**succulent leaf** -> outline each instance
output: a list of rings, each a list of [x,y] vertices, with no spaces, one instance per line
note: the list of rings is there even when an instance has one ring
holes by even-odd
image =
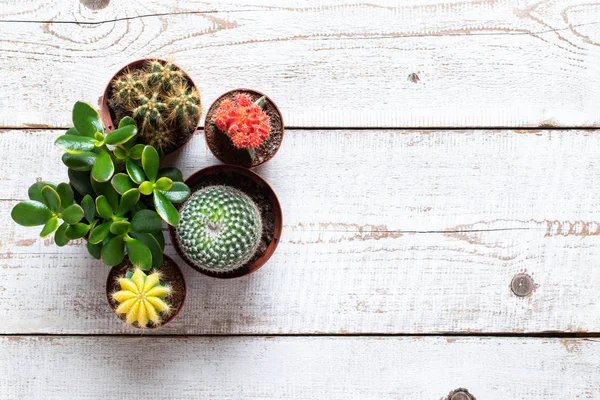
[[[44,238],[55,232],[59,227],[59,221],[58,217],[54,216],[47,221],[42,230],[40,234],[40,237]]]
[[[138,201],[140,197],[140,192],[136,187],[127,191],[122,195],[117,213],[117,214],[122,216],[132,208]]]
[[[133,181],[139,185],[140,184],[146,179],[144,172],[141,167],[136,164],[132,159],[127,159],[126,164],[126,169],[128,174],[132,181]]]
[[[106,182],[110,180],[114,173],[115,167],[111,155],[107,149],[103,149],[98,156],[94,165],[92,169],[92,175],[93,179],[99,182]]]
[[[96,198],[96,208],[98,215],[105,219],[110,219],[114,216],[114,212],[106,197],[102,195]]]
[[[63,135],[56,139],[55,144],[58,148],[68,153],[73,154],[79,154],[93,150],[96,146],[96,139],[85,136]]]
[[[72,204],[63,211],[61,215],[62,219],[69,224],[74,224],[78,223],[82,219],[84,215],[84,211],[80,205],[76,204]]]
[[[91,152],[82,152],[84,153],[76,154],[64,153],[62,156],[62,160],[65,165],[70,168],[74,170],[81,171],[90,171],[95,163],[98,156],[98,154]]]
[[[84,211],[84,215],[90,224],[94,221],[96,214],[96,208],[95,203],[93,199],[90,195],[85,195],[83,199],[82,200],[81,205]]]
[[[128,232],[130,228],[130,222],[128,221],[114,221],[110,226],[110,233],[111,233],[118,236],[124,234]]]
[[[93,244],[97,244],[102,242],[107,236],[110,230],[112,223],[111,221],[108,221],[94,227],[94,228],[91,232],[89,238],[89,242]]]
[[[70,225],[65,222],[61,224],[57,230],[54,235],[54,239],[55,243],[57,246],[61,247],[67,244],[69,240],[66,235],[66,230],[69,226]]]
[[[110,266],[114,266],[119,264],[124,260],[125,249],[123,239],[121,236],[115,236],[108,241],[103,247],[101,251],[101,256],[102,260],[106,265]]]
[[[84,237],[89,231],[90,227],[90,225],[83,223],[80,223],[82,222],[70,225],[66,228],[65,234],[68,239],[73,240],[79,239]]]
[[[56,190],[49,186],[44,186],[41,191],[44,204],[49,208],[52,212],[57,213],[59,210],[61,202],[60,203],[60,198]]]
[[[89,253],[92,257],[96,259],[100,259],[101,257],[101,251],[103,247],[102,243],[93,244],[88,241],[86,245],[87,248]]]
[[[136,232],[147,233],[155,232],[161,230],[162,225],[162,221],[160,217],[156,212],[149,210],[141,210],[134,215],[131,222],[132,226],[132,230]]]
[[[142,153],[142,165],[144,172],[150,182],[155,182],[157,178],[159,167],[160,158],[158,153],[154,147],[147,145],[144,149]]]
[[[74,193],[70,185],[66,183],[61,183],[57,186],[56,191],[60,198],[61,208],[65,209],[74,203]]]
[[[159,191],[155,189],[153,199],[154,197],[154,205],[158,214],[164,220],[171,226],[177,226],[180,221],[180,214],[170,201]]]
[[[113,176],[111,183],[113,187],[118,193],[122,195],[129,190],[138,187],[130,178],[127,174],[123,173],[118,173]]]
[[[128,256],[131,262],[134,266],[146,271],[152,269],[152,254],[149,248],[144,243],[139,240],[130,237],[126,237],[125,242],[127,249]]]
[[[122,144],[126,142],[130,139],[137,134],[137,125],[126,125],[111,132],[106,136],[105,140],[106,144],[113,145],[118,145]]]
[[[189,187],[182,182],[173,182],[172,187],[167,191],[160,191],[170,202],[175,203],[180,203],[186,200],[190,196],[190,191]]]
[[[177,168],[171,167],[166,167],[168,168],[163,168],[159,170],[158,175],[159,178],[164,177],[166,177],[170,178],[173,182],[183,182],[183,175],[181,171]]]
[[[73,169],[69,168],[68,171],[68,175],[70,183],[79,194],[83,196],[88,195],[95,196],[95,192],[93,188],[91,176],[90,172],[84,171],[77,171]]]
[[[76,102],[74,106],[72,115],[74,126],[80,134],[89,137],[93,137],[96,132],[104,133],[104,128],[98,111],[92,105],[82,102]]]
[[[24,201],[19,203],[12,209],[11,216],[16,223],[23,226],[33,226],[44,225],[53,215],[52,211],[43,203],[31,200],[29,201]]]
[[[136,232],[131,234],[131,236],[143,243],[147,246],[151,253],[152,257],[152,268],[160,268],[162,264],[163,260],[163,248],[157,240],[151,233],[146,233]]]

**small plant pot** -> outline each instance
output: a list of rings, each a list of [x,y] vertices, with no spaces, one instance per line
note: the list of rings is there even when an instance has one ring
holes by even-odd
[[[205,119],[204,134],[207,145],[215,157],[224,163],[238,165],[248,168],[254,168],[264,164],[276,155],[279,149],[284,135],[284,125],[281,113],[277,106],[271,99],[260,92],[253,90],[240,88],[222,94],[209,108]],[[269,116],[271,132],[268,138],[263,141],[259,147],[255,149],[255,158],[252,159],[249,152],[245,149],[241,149],[234,146],[230,138],[223,132],[219,130],[213,122],[214,116],[223,100],[228,99],[232,99],[239,94],[246,94],[250,96],[253,102],[264,96],[266,97],[264,112]]]
[[[161,282],[171,285],[173,292],[165,299],[172,307],[172,312],[164,320],[160,325],[153,325],[151,322],[145,329],[151,329],[160,327],[165,325],[171,321],[178,315],[184,304],[186,296],[187,289],[185,280],[178,265],[169,257],[163,254],[163,263],[160,269],[161,275]],[[118,306],[117,302],[111,298],[110,294],[117,291],[121,290],[118,279],[134,268],[127,258],[120,264],[111,268],[106,284],[106,293],[108,304],[114,312]],[[115,313],[121,320],[125,321],[125,315],[119,315]],[[133,326],[141,329],[136,322]]]
[[[243,167],[224,164],[226,165],[216,165],[205,168],[193,174],[185,182],[190,188],[192,193],[207,186],[220,185],[230,186],[241,191],[250,197],[258,207],[262,221],[262,231],[259,246],[250,260],[240,267],[230,272],[215,272],[203,269],[194,264],[182,250],[176,232],[176,228],[169,226],[171,242],[182,259],[194,269],[206,275],[219,278],[234,278],[244,276],[258,270],[268,261],[275,251],[280,240],[283,223],[281,206],[275,193],[265,180],[255,173]],[[184,204],[177,204],[179,209]]]
[[[166,61],[154,58],[144,58],[133,62],[123,67],[113,75],[105,89],[101,99],[100,114],[105,128],[109,131],[116,129],[120,120],[126,116],[130,116],[123,108],[112,100],[113,90],[112,83],[124,70],[129,69],[133,71],[142,69],[145,63],[149,61],[156,60],[166,62]],[[170,154],[179,150],[187,144],[192,138],[200,122],[201,111],[193,127],[178,127],[179,133],[176,140],[162,153],[165,155]],[[189,75],[181,68],[175,64],[173,64],[178,70],[182,72],[189,85],[197,89],[197,87]]]

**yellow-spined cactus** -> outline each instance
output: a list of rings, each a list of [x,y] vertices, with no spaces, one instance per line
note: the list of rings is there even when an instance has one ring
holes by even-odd
[[[156,326],[161,324],[161,316],[170,314],[171,308],[164,298],[171,293],[171,287],[160,284],[160,275],[157,271],[147,276],[141,269],[137,268],[133,273],[130,272],[118,280],[121,290],[113,293],[112,298],[120,304],[115,311],[118,314],[126,314],[126,324],[138,323],[139,327],[144,328],[151,322]]]

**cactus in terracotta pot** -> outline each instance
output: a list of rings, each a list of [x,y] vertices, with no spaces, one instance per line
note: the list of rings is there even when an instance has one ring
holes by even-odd
[[[160,275],[157,271],[147,275],[140,269],[138,268],[133,271],[129,271],[126,275],[118,279],[121,290],[115,292],[110,295],[119,305],[115,310],[118,315],[122,314],[126,315],[126,324],[137,324],[138,327],[145,328],[151,323],[156,326],[160,325],[162,321],[162,317],[168,315],[171,311],[171,307],[165,299],[171,292],[171,287],[160,283]]]
[[[260,213],[256,205],[251,198],[239,190],[226,186],[209,186],[195,192],[183,205],[181,209],[181,221],[176,230],[177,239],[183,252],[192,263],[199,268],[218,273],[230,272],[242,266],[250,260],[257,250],[262,232],[262,223]]]

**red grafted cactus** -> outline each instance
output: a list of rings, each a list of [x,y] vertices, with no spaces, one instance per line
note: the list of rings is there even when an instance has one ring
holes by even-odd
[[[228,99],[222,101],[219,106],[214,118],[214,122],[219,130],[225,133],[232,141],[234,145],[239,148],[254,149],[260,146],[263,141],[269,137],[271,131],[269,118],[260,105],[265,103],[265,98],[263,97],[253,103],[249,95],[243,94],[238,94],[232,100]]]

